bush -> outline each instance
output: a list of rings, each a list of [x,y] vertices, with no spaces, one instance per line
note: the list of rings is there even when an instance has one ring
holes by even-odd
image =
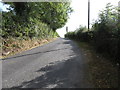
[[[103,53],[109,55],[110,59],[111,57],[113,61],[119,63],[120,65],[120,58],[118,54],[120,50],[120,26],[119,19],[117,15],[118,15],[118,8],[116,7],[111,6],[113,5],[107,4],[106,9],[100,13],[99,18],[100,19],[96,21],[93,25],[91,30],[93,31],[82,32],[86,30],[82,28],[77,29],[77,31],[72,32],[72,35],[71,33],[67,33],[65,36],[71,39],[74,39],[80,41],[90,42],[95,48],[97,52]]]
[[[21,17],[16,16],[11,13],[13,12],[3,12],[2,25],[2,35],[0,35],[4,38],[9,38],[11,36],[14,38],[18,37],[19,39],[20,37],[24,39],[23,37],[24,37],[35,38],[33,37],[44,39],[42,38],[46,39],[44,38],[50,38],[55,37],[56,34],[57,36],[56,32],[51,29],[48,25],[44,23],[39,20],[31,18],[29,18],[27,22],[24,22],[24,19],[22,22]]]
[[[66,35],[65,33],[65,37],[76,40],[89,42],[92,38],[93,36],[93,31],[87,32],[87,31],[86,27],[80,26],[78,29],[73,32],[68,32]]]

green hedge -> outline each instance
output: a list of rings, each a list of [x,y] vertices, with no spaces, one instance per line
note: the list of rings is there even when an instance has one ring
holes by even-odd
[[[16,16],[13,14],[11,13],[13,12],[6,12],[2,14],[2,31],[1,36],[4,38],[9,38],[11,36],[14,38],[18,37],[19,38],[23,38],[24,40],[24,37],[34,38],[36,38],[34,37],[43,39],[47,38],[51,38],[57,36],[58,36],[57,32],[53,31],[48,25],[35,18],[33,19],[34,18],[29,18],[28,21],[25,22],[23,18],[22,20],[21,17]]]
[[[99,19],[92,25],[91,31],[88,32],[84,27],[84,29],[80,27],[79,29],[73,32],[70,32],[65,35],[65,37],[76,40],[81,41],[88,42],[90,43],[95,47],[96,51],[102,53],[106,55],[110,55],[108,56],[112,58],[110,59],[120,64],[120,59],[119,55],[120,49],[120,22],[118,22],[120,18],[118,18],[118,7],[113,7],[112,5],[108,4],[107,3],[106,9],[102,11],[99,15]],[[86,32],[84,32],[85,30]]]

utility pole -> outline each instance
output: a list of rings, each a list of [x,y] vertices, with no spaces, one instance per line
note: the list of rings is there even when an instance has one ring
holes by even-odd
[[[66,28],[66,32],[68,33],[68,25]]]
[[[118,24],[120,21],[120,0],[118,3]]]
[[[88,0],[88,32],[90,29],[90,0]]]
[[[120,26],[119,22],[120,24],[120,0],[118,3],[118,38],[120,37],[119,34],[120,36],[120,29],[119,31]],[[118,55],[117,59],[119,60],[120,59],[119,55],[120,51],[120,39],[118,39],[118,47],[116,48],[118,48],[117,53],[118,54],[117,57]],[[120,84],[120,79],[118,79],[118,84]],[[118,72],[119,74],[120,76],[120,71]],[[120,65],[119,62],[118,65]],[[120,88],[120,87],[118,88],[119,90]]]
[[[119,25],[120,21],[120,0],[118,3],[118,29],[120,28],[120,23]],[[119,35],[120,34],[120,30],[118,30],[118,34]]]
[[[120,37],[119,34],[120,36],[120,28],[119,30],[120,26],[120,0],[118,3],[118,38]],[[120,51],[120,39],[118,39],[118,47],[116,48],[118,48],[117,53],[118,54],[117,57],[118,61],[120,59],[119,55]],[[120,79],[119,78],[118,83],[120,83]],[[118,72],[119,74],[120,72],[120,71]],[[119,87],[118,89],[120,89]],[[118,63],[118,65],[119,65],[119,64]]]

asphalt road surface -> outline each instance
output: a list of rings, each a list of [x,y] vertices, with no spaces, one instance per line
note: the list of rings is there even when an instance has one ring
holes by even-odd
[[[87,80],[87,74],[85,74],[85,72],[86,64],[79,48],[76,44],[76,43],[70,40],[61,38],[58,38],[58,39],[50,43],[33,49],[29,50],[8,58],[4,59],[3,58],[2,65],[2,88],[88,88],[93,87],[89,84]]]

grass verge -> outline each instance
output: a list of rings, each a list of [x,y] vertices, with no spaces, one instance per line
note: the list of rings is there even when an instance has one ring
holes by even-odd
[[[3,40],[6,42],[8,42],[2,45],[1,54],[0,58],[2,59],[8,57],[22,52],[28,50],[32,49],[37,47],[48,43],[53,41],[57,39],[58,38],[41,39],[43,40],[39,39],[35,38],[37,39],[32,39],[20,40],[11,38],[7,40]]]
[[[88,65],[88,70],[87,70],[89,74],[88,76],[90,84],[91,83],[93,83],[94,87],[97,88],[118,88],[118,66],[113,63],[109,60],[107,60],[109,59],[104,57],[100,54],[95,52],[94,48],[89,44],[84,42],[80,42],[76,41],[82,51],[86,61]]]

